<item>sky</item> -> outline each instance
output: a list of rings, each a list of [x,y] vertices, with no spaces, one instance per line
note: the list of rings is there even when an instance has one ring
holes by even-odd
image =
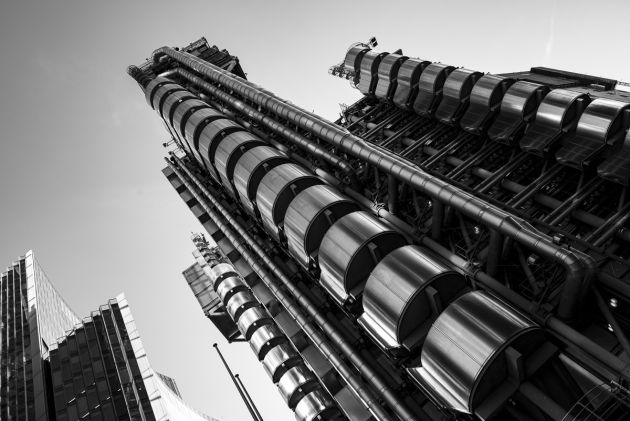
[[[183,396],[191,406],[223,421],[240,421],[249,417],[211,345],[218,341],[234,371],[240,373],[266,421],[294,419],[247,344],[227,345],[202,312],[180,273],[193,262],[190,234],[202,229],[161,173],[167,134],[135,82],[124,73],[128,64],[139,64],[160,46],[183,46],[201,37],[239,57],[249,79],[298,105],[334,120],[339,114],[339,104],[352,104],[360,95],[348,82],[328,75],[328,67],[342,61],[350,44],[376,36],[382,51],[401,49],[407,55],[493,73],[515,71],[544,66],[630,81],[630,57],[627,47],[630,1],[504,1],[309,1],[179,1],[5,0],[0,3],[0,259],[8,264],[31,248],[51,280],[79,316],[86,314],[122,291],[126,293],[152,367],[176,379]]]

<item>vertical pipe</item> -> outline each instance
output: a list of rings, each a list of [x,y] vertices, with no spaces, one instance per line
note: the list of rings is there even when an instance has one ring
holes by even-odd
[[[239,386],[232,371],[227,363],[218,347],[218,344],[214,343],[213,346],[218,354],[224,366],[240,395],[254,421],[259,421],[257,417]]]
[[[263,419],[252,399],[245,386],[240,378],[239,374],[235,374],[235,377],[240,386],[241,390],[243,391],[251,406],[251,407],[255,413],[258,421],[263,421]]]

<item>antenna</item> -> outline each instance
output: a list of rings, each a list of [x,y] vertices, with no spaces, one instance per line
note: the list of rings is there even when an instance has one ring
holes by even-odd
[[[216,350],[225,367],[240,395],[252,417],[253,421],[262,421],[262,419],[258,418],[256,414],[252,408],[247,398],[241,389],[234,375],[219,349],[216,343],[212,345]]]
[[[256,414],[259,421],[263,421],[263,419],[258,410],[251,397],[241,379],[239,375],[240,374],[235,374],[235,377],[240,386],[248,400],[252,408]]]

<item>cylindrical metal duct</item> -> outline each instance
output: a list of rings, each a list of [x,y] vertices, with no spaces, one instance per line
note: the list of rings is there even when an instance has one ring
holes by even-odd
[[[314,409],[310,413],[313,418],[304,418],[304,414],[296,410],[295,414],[297,420],[307,419],[312,420],[318,415],[326,414],[338,418],[339,410],[327,394],[322,390],[323,386],[316,381],[316,377],[305,367],[304,362],[284,333],[277,327],[262,305],[248,288],[246,282],[236,273],[236,269],[229,263],[221,263],[210,266],[213,262],[207,258],[208,244],[201,241],[194,242],[199,250],[198,262],[209,277],[217,294],[221,296],[225,303],[230,315],[248,341],[257,358],[262,361],[274,383],[278,383],[286,371],[294,367],[303,367],[306,376],[315,384],[314,391],[318,391],[316,401],[309,400],[302,405]],[[286,381],[282,384],[285,389],[282,393],[286,400],[286,395],[299,395],[300,384],[296,381],[294,390],[288,390]],[[291,402],[293,411],[305,397],[303,396],[298,402]],[[226,296],[228,291],[240,290],[234,294]],[[258,412],[254,409],[249,409],[255,419],[254,412]]]

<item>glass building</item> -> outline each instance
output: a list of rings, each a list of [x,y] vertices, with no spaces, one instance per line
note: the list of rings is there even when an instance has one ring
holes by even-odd
[[[0,284],[1,301],[0,374],[0,420],[52,420],[51,380],[49,375],[48,360],[49,354],[57,339],[74,326],[79,320],[52,285],[34,256],[31,250],[2,272]]]
[[[187,407],[182,401],[177,387],[173,379],[155,372],[149,363],[125,296],[121,294],[86,317],[60,340],[56,349],[52,350],[50,356],[57,421],[88,420],[141,420],[145,421],[162,420],[214,420]]]
[[[149,363],[126,298],[121,294],[83,319],[78,318],[55,289],[34,257],[33,252],[29,251],[1,273],[0,294],[1,333],[0,340],[0,421],[15,421],[135,420],[150,421],[182,420],[209,421],[213,419],[190,408],[183,402],[178,388],[174,380],[153,370]]]

